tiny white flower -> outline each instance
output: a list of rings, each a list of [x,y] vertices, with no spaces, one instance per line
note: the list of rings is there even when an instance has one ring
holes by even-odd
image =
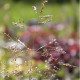
[[[32,6],[32,7],[35,12],[36,13],[37,13],[37,9],[36,6]]]

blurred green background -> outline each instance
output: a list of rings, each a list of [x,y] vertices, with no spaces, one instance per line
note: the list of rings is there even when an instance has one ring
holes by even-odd
[[[32,19],[34,18],[38,18],[36,16],[39,14],[34,14],[34,12],[32,8],[32,6],[36,5],[35,6],[39,9],[38,10],[39,13],[40,9],[41,4],[40,4],[42,0],[0,0],[0,25],[8,24],[9,26],[12,22],[17,21],[19,20],[17,19],[22,19],[26,22],[27,22]],[[78,14],[79,7],[78,9],[79,3],[79,1],[77,0],[49,0],[47,4],[45,4],[45,8],[44,9],[43,14],[49,14],[53,15],[53,18],[52,19],[54,23],[59,22],[64,22],[69,19],[71,19],[75,20],[73,23],[75,22],[76,25],[78,22],[79,12]]]

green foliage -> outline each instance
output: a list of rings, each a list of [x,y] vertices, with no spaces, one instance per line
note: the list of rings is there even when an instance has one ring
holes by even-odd
[[[0,9],[0,13],[1,11],[0,16],[0,25],[6,24],[10,24],[9,25],[13,23],[11,22],[15,22],[19,20],[20,19],[22,19],[26,22],[34,18],[36,18],[36,16],[38,15],[34,14],[34,12],[32,8],[33,5],[27,3],[23,4],[22,2],[16,3],[14,3],[10,1],[11,2],[8,2],[4,4],[3,5]],[[46,8],[44,8],[43,15],[46,15],[48,11],[48,15],[49,14],[53,15],[52,20],[54,21],[52,22],[63,21],[67,18],[67,19],[71,17],[73,17],[73,13],[72,6],[71,4],[67,4],[59,5],[56,4],[52,5],[45,5]],[[7,5],[10,7],[6,10],[2,8],[6,5]],[[77,15],[76,13],[77,17],[78,19],[78,12],[77,14],[78,8],[78,4],[76,10]],[[38,7],[42,5],[37,5],[36,4],[37,8],[40,8]],[[65,9],[65,11],[62,10]]]
[[[48,0],[49,3],[67,3],[71,2],[71,0]],[[37,2],[37,3],[43,0],[12,0],[15,2],[19,2],[20,1],[32,3]],[[79,2],[79,0],[75,0],[78,2]]]

